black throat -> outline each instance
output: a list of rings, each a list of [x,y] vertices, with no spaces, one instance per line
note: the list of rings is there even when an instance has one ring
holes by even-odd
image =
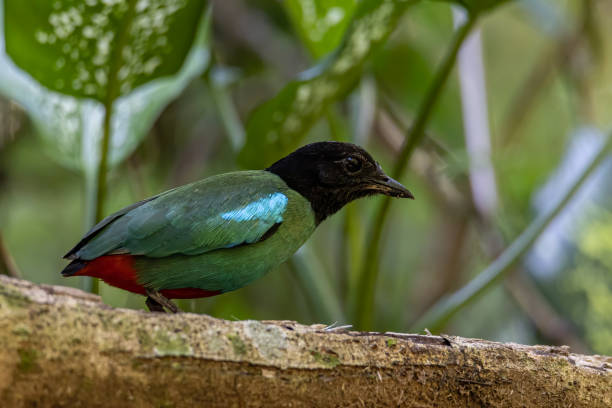
[[[286,158],[275,163],[266,170],[277,175],[292,189],[298,192],[309,201],[314,212],[316,225],[320,224],[324,220],[329,216],[335,213],[348,203],[358,198],[368,195],[373,194],[373,192],[322,184],[319,180],[316,170],[302,165],[299,161],[289,160]]]

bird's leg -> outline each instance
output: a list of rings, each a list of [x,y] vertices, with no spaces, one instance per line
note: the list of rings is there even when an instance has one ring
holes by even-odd
[[[146,297],[145,303],[150,312],[157,312],[164,313],[166,312],[162,305],[150,297]]]
[[[168,310],[173,313],[179,313],[180,309],[170,300],[164,296],[158,291],[153,289],[145,288],[147,297],[146,304],[150,311],[155,312],[165,312],[164,308]]]

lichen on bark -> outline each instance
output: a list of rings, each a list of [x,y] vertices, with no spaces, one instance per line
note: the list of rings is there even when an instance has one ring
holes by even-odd
[[[0,400],[10,407],[30,406],[137,407],[162,406],[460,406],[565,406],[604,407],[612,405],[612,357],[571,354],[566,347],[529,346],[455,337],[342,331],[326,331],[323,325],[306,326],[287,321],[243,321],[231,322],[193,314],[166,315],[111,308],[101,303],[97,297],[73,289],[35,284],[2,276],[0,280]]]

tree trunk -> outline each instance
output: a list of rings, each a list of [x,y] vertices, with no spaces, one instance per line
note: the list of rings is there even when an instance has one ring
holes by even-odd
[[[63,407],[136,407],[349,406],[447,406],[612,407],[612,357],[573,355],[564,347],[528,346],[454,337],[324,330],[324,325],[305,326],[289,321],[226,321],[189,313],[170,315],[111,308],[101,303],[98,297],[70,288],[34,284],[0,275],[0,399],[2,407],[44,406]]]

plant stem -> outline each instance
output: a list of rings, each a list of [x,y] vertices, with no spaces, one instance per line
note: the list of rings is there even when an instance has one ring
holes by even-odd
[[[128,39],[129,31],[135,15],[136,0],[130,0],[128,3],[128,9],[124,18],[124,23],[119,31],[115,45],[113,48],[109,67],[107,88],[106,96],[104,100],[104,110],[103,135],[101,143],[101,147],[100,160],[98,164],[96,179],[95,198],[91,203],[96,207],[91,213],[95,214],[95,223],[101,221],[104,217],[104,204],[106,196],[107,184],[107,175],[109,156],[109,149],[111,136],[112,110],[114,102],[120,94],[119,88],[120,82],[118,75],[119,70],[123,62],[122,51]],[[95,294],[99,294],[99,280],[93,277],[91,288],[91,292]]]
[[[111,134],[111,122],[112,100],[105,102],[105,110],[103,126],[103,136],[101,144],[101,155],[98,168],[96,194],[96,202],[95,221],[96,223],[103,219],[104,215],[104,204],[106,196],[107,180],[108,156]]]
[[[601,162],[607,156],[612,145],[612,136],[609,135],[598,153],[592,158],[590,163],[582,171],[577,179],[552,208],[538,216],[506,250],[482,272],[465,286],[453,294],[443,298],[430,308],[412,327],[415,331],[427,328],[434,333],[442,329],[451,318],[461,309],[473,301],[493,285],[502,279],[512,267],[527,251],[566,205]]]
[[[354,303],[354,299],[348,297],[355,293],[359,278],[360,255],[363,250],[363,236],[362,238],[359,217],[359,208],[357,203],[351,203],[344,208],[344,218],[342,226],[341,253],[341,261],[339,265],[340,277],[339,282],[340,296],[343,301],[344,307],[348,309]]]
[[[473,14],[468,17],[467,22],[456,31],[452,42],[440,66],[436,72],[429,88],[419,109],[414,123],[406,136],[404,145],[395,165],[392,177],[397,179],[401,177],[410,158],[416,147],[422,140],[425,135],[424,131],[433,110],[449,77],[456,60],[458,52],[477,21],[479,15]],[[389,210],[391,199],[386,197],[376,213],[371,231],[369,244],[362,264],[363,268],[357,290],[354,309],[357,329],[369,329],[372,325],[373,311],[377,277],[379,270],[380,247],[382,234]]]
[[[94,201],[95,207],[95,224],[104,218],[104,204],[106,196],[107,182],[108,153],[111,135],[111,120],[113,100],[109,97],[105,104],[105,108],[103,128],[103,136],[101,144],[101,153],[100,160],[97,171],[96,198]],[[99,279],[95,278],[92,278],[91,285],[91,293],[99,294]]]

